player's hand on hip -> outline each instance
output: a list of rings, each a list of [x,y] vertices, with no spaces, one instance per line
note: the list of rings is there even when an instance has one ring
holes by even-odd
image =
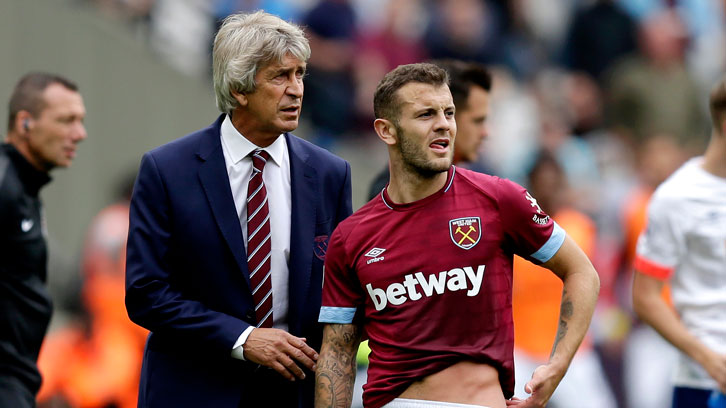
[[[704,368],[713,379],[717,382],[718,386],[722,392],[726,393],[726,355],[714,353],[704,361]]]
[[[531,379],[525,386],[525,391],[531,395],[526,399],[513,398],[507,402],[507,406],[512,406],[516,405],[519,408],[544,408],[558,385],[563,375],[560,371],[550,365],[543,365],[536,368]]]
[[[306,339],[294,336],[282,330],[271,328],[255,328],[251,332],[244,345],[244,356],[246,360],[274,369],[288,380],[305,379],[305,374],[300,366],[307,368],[311,371],[315,371],[318,353],[306,344]]]

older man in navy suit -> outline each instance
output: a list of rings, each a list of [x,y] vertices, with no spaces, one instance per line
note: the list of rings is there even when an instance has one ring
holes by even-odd
[[[339,222],[351,213],[350,167],[345,161],[288,133],[297,127],[303,95],[303,79],[310,48],[300,28],[269,14],[261,12],[228,16],[216,36],[213,53],[214,89],[222,115],[210,126],[144,154],[131,203],[127,261],[126,304],[130,319],[151,331],[146,345],[139,395],[139,407],[313,407],[314,372],[322,333],[317,320],[321,302],[322,270],[328,237]]]

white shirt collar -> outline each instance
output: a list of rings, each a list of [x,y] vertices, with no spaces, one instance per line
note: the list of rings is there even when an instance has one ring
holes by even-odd
[[[249,154],[255,150],[260,149],[266,151],[273,160],[276,165],[281,166],[285,152],[287,151],[286,139],[282,134],[269,146],[262,148],[254,144],[245,137],[236,129],[232,123],[229,115],[226,115],[220,129],[222,141],[227,149],[228,153],[234,164],[249,156]]]

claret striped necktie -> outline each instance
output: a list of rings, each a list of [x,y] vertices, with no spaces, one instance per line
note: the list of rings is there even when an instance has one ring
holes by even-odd
[[[248,234],[247,259],[253,298],[255,305],[255,313],[258,327],[272,327],[273,318],[272,313],[272,290],[270,261],[271,253],[271,235],[267,193],[263,180],[263,172],[265,164],[269,158],[269,154],[262,150],[254,150],[251,155],[253,163],[253,170],[248,186],[247,209],[247,230]]]

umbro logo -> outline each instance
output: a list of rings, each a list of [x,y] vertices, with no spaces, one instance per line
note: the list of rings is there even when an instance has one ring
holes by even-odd
[[[32,219],[23,219],[20,224],[22,232],[28,232],[32,228],[34,223]]]
[[[387,250],[386,249],[378,248],[377,247],[372,249],[365,254],[365,256],[369,257],[373,257],[373,258],[377,257]]]
[[[374,248],[368,251],[364,256],[372,258],[368,260],[367,263],[368,264],[381,261],[385,259],[383,256],[378,256],[380,255],[386,251],[386,249],[374,247]]]

